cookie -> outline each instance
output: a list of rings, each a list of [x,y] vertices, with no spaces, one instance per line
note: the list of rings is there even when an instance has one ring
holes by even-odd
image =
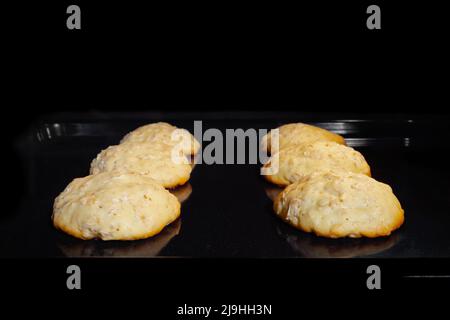
[[[289,185],[274,201],[274,212],[286,222],[301,230],[314,233],[320,236],[333,238],[346,237],[372,237],[386,236],[401,226],[404,220],[404,212],[399,202],[388,185],[379,182],[365,175],[346,172],[333,173],[333,172],[310,175],[307,179]]]
[[[352,148],[334,142],[324,141],[319,141],[311,144],[301,145],[282,149],[272,157],[263,167],[273,166],[278,168],[278,172],[272,175],[264,175],[267,180],[280,186],[286,186],[305,178],[314,173],[332,171],[347,171],[364,174],[370,176],[370,168],[362,154]]]
[[[171,145],[157,144],[135,143],[129,142],[128,143],[112,146],[100,152],[91,164],[90,173],[94,174],[111,171],[139,173],[148,176],[167,188],[172,188],[183,184],[189,180],[192,167],[186,158],[183,154],[177,154],[177,158],[173,158],[174,154],[171,152],[174,150]]]
[[[284,148],[297,145],[308,144],[318,141],[332,141],[341,144],[345,144],[345,141],[343,137],[327,130],[314,126],[302,123],[291,123],[279,127],[279,141],[278,146],[271,143],[271,138],[272,130],[262,138],[261,145],[262,150],[263,150],[269,154],[272,154]]]
[[[178,146],[183,153],[187,155],[194,155],[200,150],[200,144],[191,133],[185,129],[181,129],[164,122],[159,122],[142,126],[125,135],[120,142],[121,144],[131,142],[157,144],[161,143],[172,146]]]
[[[52,219],[55,227],[73,236],[81,239],[124,240],[133,240],[147,238],[157,234],[166,226],[178,218],[180,214],[180,204],[176,197],[152,179],[142,175],[130,173],[110,172],[105,172],[85,177],[74,179],[55,200],[54,205]]]

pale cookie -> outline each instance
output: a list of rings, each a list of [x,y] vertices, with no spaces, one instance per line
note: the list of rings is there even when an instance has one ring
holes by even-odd
[[[370,176],[370,168],[362,154],[352,148],[334,142],[320,141],[311,144],[296,146],[283,149],[271,157],[271,158],[264,166],[278,168],[278,172],[272,175],[264,175],[267,180],[280,186],[286,186],[305,178],[314,173],[332,171],[347,171],[364,174]]]
[[[333,173],[313,174],[307,179],[290,185],[277,197],[274,203],[274,212],[286,222],[297,228],[306,232],[312,232],[320,236],[333,238],[346,237],[351,237],[355,238],[364,236],[370,238],[389,235],[392,231],[400,227],[404,220],[404,212],[399,202],[388,185],[379,182],[365,175],[360,174],[339,172]]]
[[[312,143],[318,141],[332,141],[341,144],[345,144],[345,141],[343,137],[327,130],[314,126],[302,123],[291,123],[279,127],[279,137],[278,148],[275,144],[271,143],[272,130],[262,138],[261,145],[262,150],[272,154],[284,148],[292,146]]]
[[[145,175],[153,179],[166,188],[172,188],[183,184],[189,180],[192,167],[188,162],[184,154],[176,154],[178,158],[174,158],[173,149],[170,145],[159,144],[133,143],[128,143],[112,146],[100,152],[91,164],[90,174],[96,174],[102,172],[112,171],[137,173]]]
[[[161,143],[176,147],[178,147],[185,155],[194,155],[200,150],[200,144],[190,132],[185,129],[181,129],[164,122],[159,122],[142,126],[125,135],[120,142],[121,144],[131,142],[157,144]]]
[[[133,240],[147,238],[157,234],[167,225],[178,218],[180,214],[180,204],[176,197],[152,179],[142,175],[129,173],[105,172],[81,178],[74,179],[55,200],[54,205],[52,219],[55,227],[75,237],[87,240],[97,238],[104,240]]]

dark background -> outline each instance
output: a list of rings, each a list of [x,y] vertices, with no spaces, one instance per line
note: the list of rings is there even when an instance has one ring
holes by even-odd
[[[366,7],[374,2],[315,1],[295,5],[257,4],[251,5],[203,2],[184,4],[172,2],[154,5],[108,1],[55,2],[21,5],[13,11],[13,21],[6,36],[13,41],[4,51],[11,54],[8,64],[13,67],[9,83],[14,90],[16,112],[23,120],[23,109],[29,105],[29,117],[48,111],[102,109],[111,110],[162,109],[204,110],[227,109],[287,109],[303,111],[412,112],[439,112],[446,86],[445,71],[448,66],[445,8],[437,2],[420,3],[415,1],[377,2],[382,9],[382,30],[366,29]],[[82,13],[82,30],[68,30],[65,25],[67,4],[79,3]]]
[[[286,110],[303,112],[368,113],[388,112],[398,114],[448,114],[448,29],[445,9],[439,1],[382,1],[353,3],[344,1],[320,1],[292,4],[258,3],[252,4],[212,2],[148,4],[113,1],[53,1],[44,3],[19,2],[5,8],[3,16],[7,26],[3,31],[6,44],[2,50],[5,54],[5,93],[2,105],[4,112],[2,134],[10,156],[6,157],[10,205],[19,199],[23,188],[23,174],[11,143],[37,118],[48,113],[63,111],[90,112],[94,111],[199,110],[252,110]],[[92,286],[84,291],[96,293],[109,288],[136,290],[141,286],[169,287],[178,285],[169,274],[177,274],[174,268],[185,269],[178,277],[182,302],[196,285],[206,290],[192,299],[200,303],[208,297],[224,297],[221,287],[241,292],[235,293],[246,304],[250,295],[263,296],[259,286],[267,282],[266,300],[274,301],[289,280],[279,283],[271,270],[281,275],[287,266],[295,268],[299,280],[309,288],[347,288],[358,291],[366,291],[359,285],[366,262],[333,262],[307,263],[302,266],[289,266],[290,261],[275,265],[271,262],[215,262],[190,261],[185,264],[167,267],[135,261],[125,266],[116,261],[102,262],[83,262],[99,278],[98,287]],[[55,292],[64,291],[59,280],[66,276],[60,271],[66,264],[65,260],[26,261],[47,276],[37,277],[28,274],[23,261],[4,261],[8,288],[21,291],[24,284],[35,283],[37,288],[46,285]],[[79,4],[82,12],[82,31],[67,30],[65,10],[69,4]],[[382,12],[382,30],[367,30],[365,8],[372,3],[380,5]],[[396,263],[384,262],[400,272],[408,268],[448,269],[443,262],[412,262],[398,267]],[[153,273],[163,273],[162,277],[152,282]],[[296,303],[279,304],[287,309]],[[241,289],[246,282],[251,283],[246,291]],[[402,285],[394,281],[391,288]],[[417,284],[405,287],[418,288]],[[431,280],[432,287],[438,282]]]

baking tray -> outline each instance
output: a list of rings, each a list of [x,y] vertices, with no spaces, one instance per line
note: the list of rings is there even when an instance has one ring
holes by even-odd
[[[22,199],[12,212],[3,213],[0,220],[0,257],[250,257],[347,258],[370,257],[450,257],[450,177],[446,156],[449,150],[447,129],[449,121],[447,116],[377,115],[306,114],[293,112],[167,112],[121,113],[92,112],[55,114],[39,118],[16,142],[15,146],[21,160],[25,180]],[[87,175],[90,162],[100,150],[118,142],[123,135],[141,125],[156,121],[166,121],[193,131],[193,120],[203,120],[203,129],[216,128],[223,130],[227,128],[273,128],[285,123],[300,121],[324,127],[344,136],[350,145],[362,152],[371,166],[373,177],[392,186],[404,209],[406,219],[404,225],[389,237],[374,239],[325,239],[299,231],[285,224],[272,213],[272,202],[266,194],[273,188],[259,176],[260,165],[196,165],[188,186],[181,192],[192,193],[182,206],[182,217],[157,236],[146,240],[123,242],[82,241],[64,234],[52,227],[50,219],[54,199],[73,178]]]

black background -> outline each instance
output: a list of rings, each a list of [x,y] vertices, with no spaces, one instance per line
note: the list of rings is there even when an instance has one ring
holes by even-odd
[[[23,189],[22,173],[11,144],[32,121],[43,114],[59,111],[205,110],[281,110],[374,113],[378,112],[405,113],[448,113],[448,61],[446,11],[439,1],[379,1],[371,2],[321,1],[292,4],[258,3],[252,4],[212,2],[148,4],[116,1],[53,1],[44,3],[16,3],[4,10],[5,68],[5,88],[2,133],[11,156],[6,159],[8,167],[9,204],[18,200]],[[365,293],[365,269],[370,261],[355,262],[343,261],[298,262],[202,260],[176,261],[90,261],[80,261],[90,275],[83,294],[147,292],[149,301],[157,301],[159,291],[165,296],[177,295],[177,299],[159,301],[158,306],[170,317],[175,303],[241,302],[276,303],[285,310],[295,311],[296,299],[292,297],[283,302],[283,291],[295,280],[295,286],[318,293],[346,290]],[[5,269],[3,282],[9,290],[39,292],[44,287],[55,293],[69,294],[64,287],[66,260],[1,261]],[[407,272],[448,272],[448,261],[382,261],[393,276],[385,291],[401,287],[410,289],[449,284],[444,280],[420,280],[421,284],[409,284],[395,276]],[[65,10],[69,4],[79,4],[82,11],[82,30],[67,30]],[[382,30],[367,30],[365,9],[372,3],[380,5],[382,12]]]
[[[13,42],[4,50],[10,54],[11,78],[9,83],[14,90],[14,106],[30,106],[30,116],[46,111],[104,109],[205,109],[288,109],[308,111],[356,111],[360,112],[401,111],[430,112],[439,110],[446,85],[445,76],[447,61],[445,8],[437,2],[424,4],[412,1],[378,2],[382,9],[382,30],[368,30],[365,23],[367,2],[353,3],[324,1],[294,5],[275,5],[209,4],[205,2],[193,4],[170,3],[155,5],[114,2],[76,2],[82,7],[82,30],[67,30],[65,9],[70,2],[24,4],[15,10],[14,21],[6,35]]]

